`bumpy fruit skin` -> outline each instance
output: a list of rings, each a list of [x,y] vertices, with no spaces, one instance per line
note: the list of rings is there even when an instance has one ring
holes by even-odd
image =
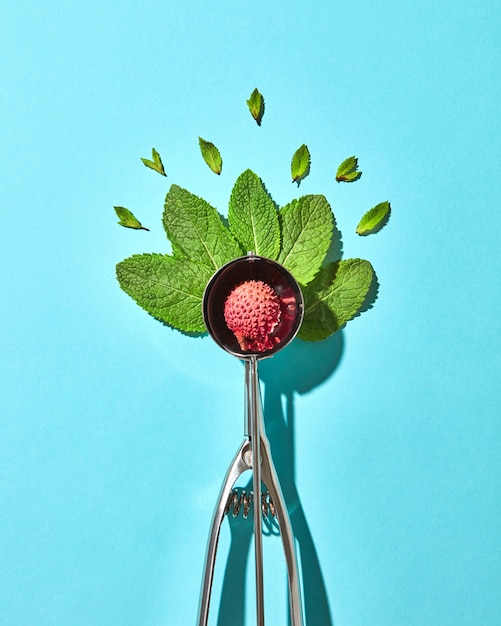
[[[278,337],[273,337],[272,334],[280,321],[281,313],[280,299],[272,288],[262,281],[250,280],[242,283],[233,289],[226,299],[224,309],[224,315],[227,326],[234,334],[242,350],[246,351],[263,352],[274,347],[275,343],[280,341]]]

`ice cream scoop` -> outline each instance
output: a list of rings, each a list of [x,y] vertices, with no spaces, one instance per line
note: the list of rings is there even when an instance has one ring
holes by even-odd
[[[300,288],[292,275],[281,265],[275,261],[249,252],[246,256],[237,258],[218,269],[208,282],[202,300],[203,315],[207,330],[214,340],[225,350],[236,357],[245,359],[270,357],[290,343],[299,330],[304,315],[304,302]]]
[[[281,317],[280,299],[271,286],[260,280],[248,280],[235,287],[227,297],[224,308],[224,315],[227,326],[234,334],[242,350],[246,351],[263,352],[272,348],[279,341],[278,337],[273,337],[272,334],[279,322]]]

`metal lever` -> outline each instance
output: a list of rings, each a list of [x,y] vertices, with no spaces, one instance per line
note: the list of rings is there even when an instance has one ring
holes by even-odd
[[[251,357],[245,361],[245,391],[246,395],[245,430],[245,438],[229,467],[223,482],[212,520],[206,554],[198,617],[198,626],[207,626],[217,550],[221,525],[225,516],[227,503],[231,495],[234,484],[242,473],[253,469],[255,556],[256,584],[256,604],[257,626],[264,626],[264,597],[262,543],[261,492],[261,482],[265,484],[273,501],[282,539],[287,569],[291,626],[303,626],[299,577],[293,532],[289,516],[273,461],[269,442],[265,433],[256,357]]]

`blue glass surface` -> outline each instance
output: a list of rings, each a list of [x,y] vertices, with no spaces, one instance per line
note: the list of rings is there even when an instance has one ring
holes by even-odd
[[[324,193],[334,209],[346,257],[369,258],[377,271],[380,291],[373,307],[324,344],[293,343],[262,367],[267,426],[297,537],[303,578],[306,626],[498,626],[501,611],[499,541],[501,455],[499,310],[500,306],[500,10],[498,2],[335,2],[150,2],[20,2],[4,6],[0,28],[1,298],[0,351],[0,625],[11,626],[184,626],[195,623],[204,551],[211,515],[224,472],[243,435],[243,367],[207,337],[192,339],[160,325],[118,289],[114,264],[133,253],[169,251],[161,225],[162,202],[171,182],[187,188],[225,212],[234,180],[249,166],[261,177],[279,206],[303,194]],[[223,626],[252,624],[254,611],[249,527],[242,522],[225,524],[211,622]],[[265,540],[267,624],[287,624],[285,568],[276,536]],[[387,199],[393,214],[382,232],[362,239],[353,232],[363,212]],[[290,183],[290,158],[304,142],[312,154],[311,173],[298,188]],[[198,136],[216,143],[223,157],[223,175],[215,177],[200,157]],[[336,165],[356,153],[364,176],[352,186],[335,183]],[[151,232],[134,232],[117,226],[113,205],[128,206]],[[261,129],[252,121],[245,102],[256,85],[266,99]],[[167,180],[142,166],[139,157],[150,157],[152,145],[162,154]]]

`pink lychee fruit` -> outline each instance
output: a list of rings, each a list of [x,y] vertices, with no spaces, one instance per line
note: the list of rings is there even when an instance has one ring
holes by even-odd
[[[281,315],[280,299],[272,288],[261,280],[250,280],[242,283],[232,290],[225,301],[224,315],[227,326],[234,334],[242,350],[249,351],[262,352],[271,349],[279,338],[272,338],[271,335],[279,323]]]

